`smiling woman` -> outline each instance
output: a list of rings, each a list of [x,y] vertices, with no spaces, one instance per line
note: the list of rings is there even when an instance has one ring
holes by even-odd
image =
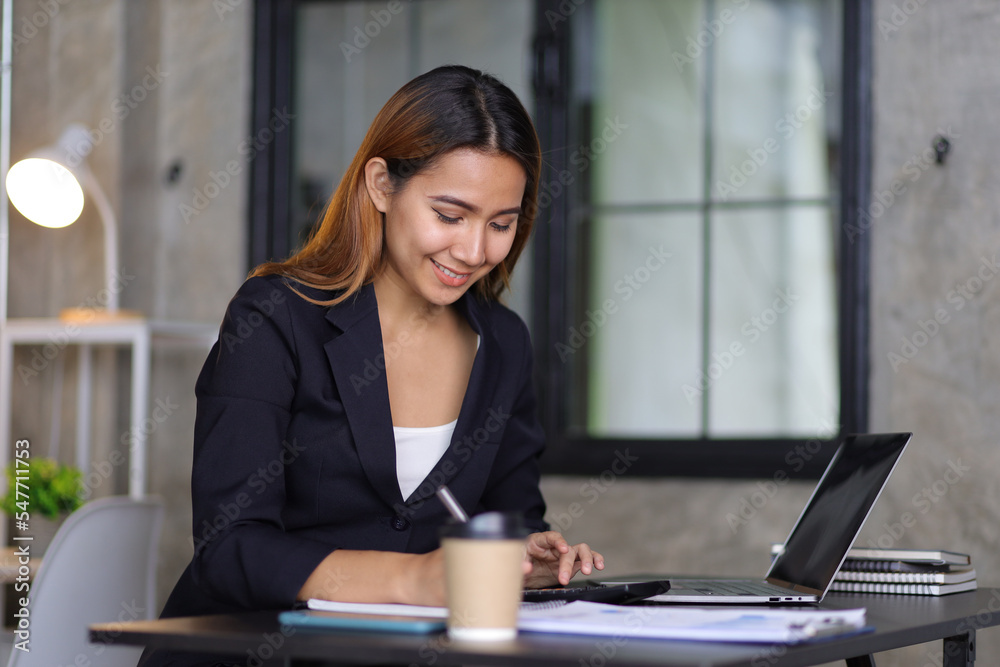
[[[535,411],[530,340],[523,320],[498,302],[533,225],[540,159],[539,143],[527,112],[510,89],[493,77],[462,66],[437,68],[403,86],[379,112],[329,204],[322,223],[303,249],[287,260],[258,266],[230,303],[217,343],[199,376],[192,487],[194,526],[212,526],[196,539],[195,555],[164,607],[164,617],[289,607],[303,599],[444,605],[444,565],[437,532],[450,514],[433,492],[444,483],[470,515],[495,510],[517,514],[533,532],[527,539],[523,567],[526,588],[566,584],[575,573],[604,569],[603,557],[585,544],[571,545],[544,522],[538,463],[544,440]],[[149,653],[142,665],[192,665],[201,658]],[[284,465],[263,484],[257,472],[278,459]],[[248,335],[233,336],[247,320],[258,323]],[[298,453],[291,461],[280,456],[289,445]]]
[[[420,350],[420,354],[398,355],[385,363],[394,425],[431,427],[455,420],[459,413],[478,344],[478,337],[459,312],[447,307],[491,273],[509,254],[515,237],[526,180],[524,169],[511,157],[470,148],[457,148],[436,160],[433,167],[409,179],[401,190],[394,187],[384,158],[374,158],[365,165],[368,194],[385,219],[384,268],[373,281],[378,300],[383,340],[397,340],[415,313],[425,315],[429,324],[412,347]],[[426,386],[436,387],[438,391],[426,392]]]
[[[440,158],[433,169],[412,178],[402,191],[393,191],[386,161],[376,157],[366,165],[368,192],[379,211],[385,215],[386,269],[376,280],[376,290],[393,283],[405,291],[414,291],[428,302],[443,305],[453,302],[470,285],[483,278],[507,257],[515,237],[526,180],[524,169],[512,158],[462,147]]]
[[[495,299],[509,284],[510,274],[525,245],[534,222],[539,173],[541,166],[538,138],[526,110],[509,88],[493,78],[463,67],[440,67],[407,83],[380,110],[329,204],[319,227],[302,249],[287,262],[263,264],[253,275],[283,274],[313,288],[341,290],[328,304],[341,302],[378,274],[387,256],[383,253],[382,215],[370,193],[374,184],[387,193],[402,191],[412,176],[440,169],[439,158],[458,149],[467,149],[486,157],[503,157],[519,165],[524,182],[519,196],[503,204],[504,210],[519,209],[513,242],[506,256],[474,287],[480,295]],[[377,157],[381,161],[377,174],[369,163]],[[385,183],[369,183],[376,176]]]

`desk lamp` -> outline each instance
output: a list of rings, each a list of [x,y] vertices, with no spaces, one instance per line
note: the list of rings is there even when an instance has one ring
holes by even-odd
[[[118,305],[118,291],[115,287],[115,273],[118,267],[117,223],[112,207],[85,160],[94,146],[89,133],[82,125],[74,124],[67,127],[56,144],[39,149],[11,167],[6,178],[6,189],[11,202],[22,215],[34,223],[51,228],[67,227],[78,219],[83,209],[85,190],[96,206],[104,226],[105,283],[108,293],[108,301],[105,309],[75,308],[63,310],[60,315],[63,319],[93,319],[95,315],[103,320],[121,317],[136,317],[138,313],[120,311]]]

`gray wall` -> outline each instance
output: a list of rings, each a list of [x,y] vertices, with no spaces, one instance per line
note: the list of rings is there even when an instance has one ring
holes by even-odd
[[[90,164],[118,214],[125,289],[120,293],[121,307],[138,310],[152,318],[218,324],[229,299],[245,276],[247,169],[196,214],[185,220],[183,205],[192,206],[195,197],[230,160],[241,159],[238,149],[249,128],[251,11],[249,2],[220,3],[234,10],[220,15],[212,2],[197,0],[66,0],[44,3],[16,0],[14,10],[15,53],[13,61],[12,162],[39,147],[53,142],[67,123],[78,122],[96,133]],[[195,403],[192,388],[207,350],[154,350],[150,398],[169,407],[148,437],[148,476],[150,491],[163,497],[168,505],[160,567],[162,601],[191,555],[189,479]],[[55,316],[61,308],[91,303],[102,287],[103,250],[100,218],[89,204],[78,222],[62,231],[38,228],[10,209],[10,317]],[[95,358],[93,434],[94,465],[88,472],[93,497],[126,492],[126,465],[114,466],[110,478],[98,472],[121,458],[112,452],[127,450],[128,357],[107,349]],[[76,350],[67,346],[36,376],[14,378],[13,436],[31,440],[33,456],[48,454],[52,446],[49,421],[61,365],[67,383],[55,411],[64,417],[58,457],[73,461]],[[31,365],[32,348],[19,348],[16,364]],[[174,163],[182,165],[177,181],[168,182],[167,173]]]
[[[863,544],[954,549],[972,554],[981,585],[1000,585],[1000,498],[998,492],[1000,413],[1000,340],[992,327],[1000,324],[1000,290],[993,279],[1000,269],[1000,194],[996,156],[1000,138],[995,112],[1000,96],[1000,43],[996,38],[1000,4],[995,1],[906,2],[875,0],[874,189],[888,205],[870,207],[873,223],[860,231],[872,241],[871,430],[913,430],[915,437],[859,541]],[[811,487],[791,484],[775,489],[752,482],[630,481],[607,474],[604,481],[549,479],[544,484],[552,518],[572,519],[567,535],[602,547],[612,570],[759,574],[767,567],[767,542],[783,540]],[[877,656],[878,665],[940,665],[940,644],[929,644]],[[980,632],[978,652],[983,664],[1000,662],[1000,632]],[[939,132],[951,137],[952,149],[944,166],[934,165],[925,152]],[[751,502],[748,524],[726,521]],[[568,510],[575,501],[579,517],[573,520]]]
[[[1000,299],[993,281],[1000,244],[996,155],[1000,131],[990,115],[1000,95],[1000,44],[995,38],[1000,4],[994,0],[907,3],[876,0],[875,189],[897,193],[866,230],[873,244],[872,430],[913,430],[917,436],[860,540],[905,546],[951,548],[972,553],[982,585],[1000,584],[998,462],[995,433],[1000,432],[1000,341],[989,334],[1000,319]],[[93,127],[111,113],[113,99],[141,83],[147,65],[170,74],[96,146],[91,161],[121,216],[123,260],[136,276],[122,294],[123,305],[160,317],[216,322],[244,273],[246,171],[187,223],[179,211],[236,153],[248,125],[251,26],[248,2],[223,2],[235,10],[219,16],[211,3],[192,0],[72,0],[25,42],[14,59],[14,159],[53,138],[72,119]],[[758,574],[766,568],[769,542],[782,540],[811,489],[809,484],[634,479],[613,474],[609,459],[607,473],[593,478],[550,478],[543,481],[552,519],[572,539],[589,541],[605,553],[612,575],[641,571]],[[36,229],[12,213],[11,315],[52,315],[61,307],[81,303],[100,288],[99,222],[89,207],[80,223],[62,231]],[[201,361],[200,354],[157,353],[151,394],[181,405],[151,436],[150,486],[170,503],[170,516],[164,538],[161,591],[165,594],[190,555],[188,483],[194,403],[191,388]],[[15,392],[15,435],[46,443],[53,373],[51,368]],[[127,399],[120,382],[126,365],[108,354],[97,394],[95,431],[107,443],[117,443],[124,426],[110,408]],[[926,645],[877,657],[882,666],[936,664],[938,646]],[[922,154],[942,129],[952,138],[952,152],[945,166],[926,165]],[[981,632],[979,653],[984,664],[1000,657],[1000,635]],[[40,7],[33,0],[17,0],[15,30]],[[168,184],[164,174],[175,160],[183,162],[179,183]],[[97,488],[97,495],[124,490],[121,475]],[[73,352],[66,351],[66,378],[72,382]]]

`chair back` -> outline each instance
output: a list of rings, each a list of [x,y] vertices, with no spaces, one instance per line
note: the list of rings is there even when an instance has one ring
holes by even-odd
[[[29,651],[18,650],[21,639],[16,633],[8,667],[51,667],[57,665],[86,665],[90,667],[135,667],[142,649],[101,644],[90,644],[88,626],[97,623],[153,619],[155,612],[155,575],[159,537],[163,515],[163,501],[151,498],[138,500],[125,497],[110,497],[89,502],[68,517],[53,538],[28,593]],[[22,593],[15,592],[13,601],[16,613]]]

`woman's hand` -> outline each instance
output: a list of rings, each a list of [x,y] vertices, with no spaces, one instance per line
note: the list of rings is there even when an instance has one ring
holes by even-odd
[[[526,547],[524,587],[529,588],[540,588],[559,585],[566,585],[578,571],[588,576],[595,569],[604,570],[604,557],[584,543],[570,545],[560,533],[553,531],[529,534]]]

